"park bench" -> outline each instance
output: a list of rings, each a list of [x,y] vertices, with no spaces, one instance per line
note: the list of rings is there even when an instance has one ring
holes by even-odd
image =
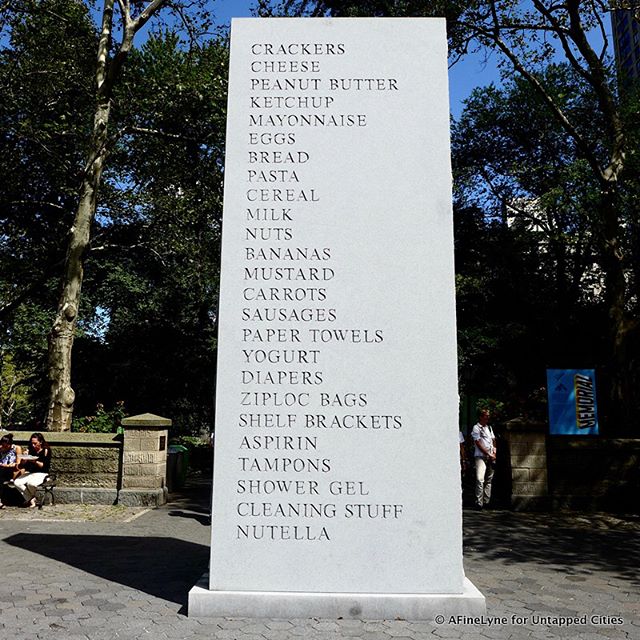
[[[41,484],[37,488],[36,496],[38,509],[42,509],[48,494],[50,498],[50,502],[52,506],[55,505],[55,496],[54,491],[56,484],[56,475],[52,473],[49,473]]]

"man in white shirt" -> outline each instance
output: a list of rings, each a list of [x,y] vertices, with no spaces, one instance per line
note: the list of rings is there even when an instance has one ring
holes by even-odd
[[[487,410],[481,410],[478,415],[478,423],[473,427],[471,435],[475,445],[474,458],[475,456],[476,479],[475,497],[477,509],[481,509],[489,503],[491,496],[491,485],[493,477],[496,458],[496,440],[492,429],[488,423],[490,415]]]

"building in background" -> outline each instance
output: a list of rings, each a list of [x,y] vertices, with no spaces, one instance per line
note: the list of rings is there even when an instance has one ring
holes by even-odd
[[[616,61],[621,80],[623,85],[640,80],[640,2],[630,2],[628,9],[614,9],[611,14]]]

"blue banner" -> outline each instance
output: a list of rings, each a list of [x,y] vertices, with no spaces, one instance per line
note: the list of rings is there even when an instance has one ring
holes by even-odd
[[[549,414],[550,434],[555,435],[598,435],[598,428],[595,371],[591,369],[547,369],[548,410]]]

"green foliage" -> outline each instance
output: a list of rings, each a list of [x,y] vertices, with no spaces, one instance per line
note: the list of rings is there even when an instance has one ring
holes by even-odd
[[[183,446],[190,451],[201,448],[206,449],[211,449],[210,441],[199,436],[183,435],[178,435],[180,436],[171,437],[170,444]]]
[[[458,280],[465,287],[459,299],[466,308],[459,318],[463,363],[473,365],[473,371],[460,373],[463,385],[493,385],[499,380],[522,401],[540,384],[545,366],[582,363],[604,367],[608,377],[610,425],[617,431],[637,432],[637,415],[640,410],[640,354],[639,287],[640,219],[638,203],[638,92],[618,87],[615,64],[607,45],[610,5],[600,2],[489,0],[459,1],[367,0],[363,2],[332,0],[265,2],[259,4],[263,14],[355,16],[445,16],[451,62],[471,52],[495,56],[507,92],[491,87],[476,91],[467,104],[467,111],[454,131],[454,156],[457,162],[456,186],[460,210],[481,209],[488,225],[496,225],[503,261],[486,252],[488,304],[476,304],[469,285],[480,282],[477,276]],[[506,328],[490,351],[495,367],[471,355],[484,349],[473,337],[491,335],[501,322]],[[458,273],[464,275],[473,262],[464,263],[471,255],[457,258]],[[475,317],[464,316],[475,306]]]
[[[77,410],[83,428],[94,421],[111,430],[109,412],[94,410],[96,396],[110,407],[122,398],[135,414],[150,411],[171,417],[178,430],[197,433],[211,418],[215,365],[215,339],[226,98],[227,40],[213,38],[203,45],[189,39],[207,29],[208,15],[199,11],[200,2],[192,3],[187,40],[167,28],[153,31],[142,47],[132,52],[112,105],[113,148],[108,159],[90,250],[86,256],[82,300],[71,368]],[[77,192],[92,124],[96,29],[84,3],[73,0],[50,0],[34,3],[17,1],[2,15],[0,49],[0,245],[0,341],[3,353],[20,372],[25,385],[20,415],[45,416],[49,384],[46,372],[47,337],[56,306],[67,235],[76,205]]]
[[[20,398],[9,420],[27,422],[41,420],[46,409],[48,388],[46,369],[47,338],[56,304],[59,279],[65,254],[65,240],[72,218],[84,151],[89,130],[90,94],[93,61],[86,53],[95,50],[95,29],[84,3],[62,0],[35,2],[17,0],[3,6],[0,22],[0,146],[0,326],[0,340],[3,362],[11,361],[19,383]]]
[[[192,38],[207,28],[209,18],[196,5],[187,39],[170,26],[152,29],[145,43],[132,52],[113,100],[111,149],[87,260],[73,366],[79,427],[112,430],[117,423],[116,402],[123,399],[132,413],[152,412],[172,418],[178,433],[197,433],[212,422],[226,96],[227,43],[224,38],[198,43]],[[607,310],[603,295],[603,272],[594,266],[602,257],[601,191],[585,153],[549,113],[548,105],[531,86],[510,74],[502,88],[487,87],[474,92],[453,132],[458,323],[462,391],[477,396],[502,399],[509,411],[538,411],[544,404],[538,394],[545,367],[606,361]],[[86,4],[75,0],[17,1],[3,5],[0,28],[0,347],[4,419],[24,421],[43,416],[46,405],[46,340],[56,302],[67,237],[92,124],[96,30]],[[260,14],[446,16],[453,54],[478,47],[495,47],[487,23],[495,17],[511,27],[523,16],[529,25],[541,24],[542,16],[526,3],[383,0],[360,2],[265,2],[257,7]],[[611,146],[611,126],[594,94],[593,76],[577,73],[565,65],[550,65],[552,30],[509,28],[507,41],[588,143],[588,149],[604,164]],[[638,95],[629,91],[620,96],[619,112],[628,138],[625,170],[619,178],[620,247],[626,259],[627,313],[637,315],[640,274],[640,114]],[[596,3],[580,3],[586,23],[595,24]],[[627,376],[640,389],[637,365]],[[95,397],[115,408],[95,410]],[[562,12],[565,3],[553,3],[554,11]]]
[[[545,408],[536,395],[544,379],[544,370],[550,366],[592,365],[604,361],[606,328],[606,307],[602,292],[602,273],[594,267],[599,239],[592,221],[600,188],[575,148],[572,138],[548,115],[545,105],[527,83],[516,78],[499,89],[494,86],[474,90],[452,132],[456,198],[454,213],[456,250],[458,330],[462,391],[504,399],[508,412],[541,417]],[[573,119],[586,130],[593,125],[593,96],[569,68],[555,65],[545,70],[544,80]],[[522,118],[522,105],[527,104],[527,118]]]
[[[92,60],[86,53],[95,50],[96,36],[85,4],[68,0],[49,0],[36,3],[16,3],[4,8],[9,37],[0,41],[0,174],[0,269],[0,323],[24,300],[49,308],[55,304],[56,287],[51,285],[59,274],[64,257],[65,239],[75,206],[77,186],[89,131],[90,91],[92,80]]]
[[[85,397],[94,397],[90,389],[101,388],[106,399],[124,398],[134,413],[151,412],[171,417],[175,428],[186,433],[198,433],[203,424],[211,423],[215,365],[215,331],[219,266],[227,70],[226,41],[216,39],[196,50],[184,51],[174,33],[166,32],[151,36],[140,50],[134,52],[117,95],[114,116],[118,127],[126,132],[114,150],[106,184],[114,195],[113,205],[103,211],[86,274],[85,317],[94,318],[93,326],[106,319],[99,334],[92,334],[86,322],[87,333],[77,340],[75,373],[80,411]]]
[[[484,411],[488,411],[491,417],[491,422],[498,422],[504,418],[505,403],[494,398],[481,398],[476,401],[476,412]]]
[[[209,439],[204,437],[182,435],[171,438],[170,443],[174,445],[179,445],[184,446],[187,450],[189,469],[191,472],[195,471],[205,474],[210,474],[212,470],[213,458],[213,451]]]
[[[0,360],[0,427],[7,429],[29,420],[31,407],[30,388],[28,382],[29,374],[15,364],[11,354],[5,354]]]
[[[46,405],[47,387],[46,381],[42,376],[46,363],[47,334],[51,323],[51,311],[43,309],[39,304],[25,302],[17,307],[12,314],[12,322],[5,325],[4,339],[0,345],[0,399],[1,423],[7,428],[41,419]]]
[[[72,431],[86,433],[116,433],[121,425],[122,420],[127,415],[123,401],[119,401],[109,410],[105,409],[104,405],[100,403],[97,404],[93,415],[82,417],[74,417],[72,424]]]

